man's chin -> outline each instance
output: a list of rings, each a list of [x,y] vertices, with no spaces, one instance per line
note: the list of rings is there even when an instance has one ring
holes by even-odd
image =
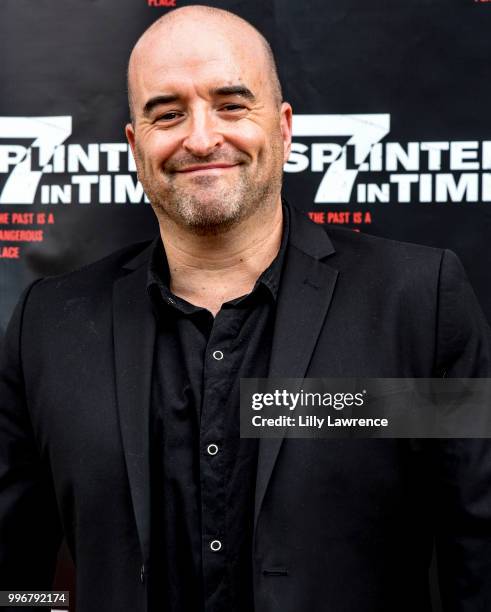
[[[223,200],[219,202],[214,201],[206,202],[201,201],[197,204],[179,205],[177,213],[182,225],[201,235],[206,234],[218,234],[229,229],[239,222],[242,216],[240,206],[228,205],[224,206]]]
[[[234,185],[224,184],[221,180],[217,181],[210,179],[194,181],[191,189],[189,185],[184,186],[175,184],[169,189],[164,192],[156,189],[150,190],[148,194],[158,217],[166,217],[184,229],[200,235],[214,235],[225,232],[243,221],[259,209],[266,199],[267,189],[260,190],[256,195],[253,186],[236,181]]]

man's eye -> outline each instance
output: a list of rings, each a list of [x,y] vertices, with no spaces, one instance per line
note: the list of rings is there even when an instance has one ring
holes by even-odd
[[[228,104],[224,106],[223,105],[222,110],[228,111],[232,111],[243,110],[244,108],[245,107],[239,104]]]
[[[180,113],[176,112],[168,112],[157,117],[157,121],[172,121],[180,117]]]

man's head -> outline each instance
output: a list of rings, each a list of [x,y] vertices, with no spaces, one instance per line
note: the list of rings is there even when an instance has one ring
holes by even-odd
[[[281,101],[281,91],[270,47],[260,33],[247,22],[227,11],[201,6],[188,6],[168,13],[152,25],[138,41],[131,55],[128,70],[128,85],[132,122],[126,126],[126,133],[134,154],[140,179],[159,219],[164,222],[168,219],[197,233],[213,233],[223,231],[260,210],[279,204],[283,164],[289,155],[291,135],[291,107]]]

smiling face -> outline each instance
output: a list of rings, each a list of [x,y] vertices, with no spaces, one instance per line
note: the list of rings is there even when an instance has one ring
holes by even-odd
[[[126,133],[134,154],[139,177],[159,219],[163,221],[169,219],[198,233],[216,232],[228,228],[262,209],[279,204],[283,165],[289,155],[291,134],[291,107],[278,102],[271,81],[271,68],[266,51],[257,33],[250,25],[205,15],[190,14],[147,31],[135,48],[130,62],[129,75],[134,122],[126,126]]]

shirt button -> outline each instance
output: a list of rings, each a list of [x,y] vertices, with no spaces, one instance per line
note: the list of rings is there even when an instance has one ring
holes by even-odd
[[[222,546],[222,544],[220,540],[212,540],[210,544],[210,548],[213,552],[217,552],[221,550]]]
[[[216,360],[222,360],[224,356],[222,351],[218,350],[217,350],[213,352],[213,358]]]
[[[219,450],[218,446],[216,444],[212,443],[207,446],[207,451],[209,455],[213,456],[217,454]]]
[[[173,305],[175,304],[175,300],[173,300],[173,299],[169,297],[168,299],[167,297],[167,300],[168,304]]]

